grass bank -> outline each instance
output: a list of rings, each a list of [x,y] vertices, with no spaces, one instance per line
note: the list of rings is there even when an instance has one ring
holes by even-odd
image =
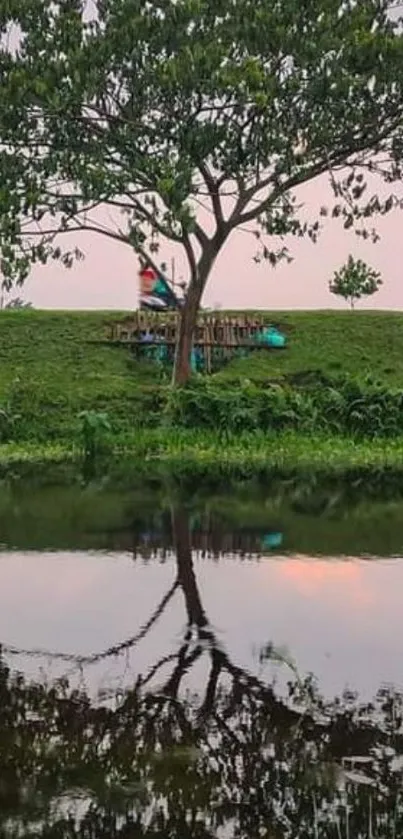
[[[363,475],[367,472],[390,470],[400,473],[403,480],[403,436],[392,440],[357,441],[337,436],[306,436],[292,432],[268,435],[257,433],[242,433],[236,438],[227,438],[225,444],[211,432],[172,431],[168,434],[158,429],[137,431],[133,436],[122,437],[99,457],[99,471],[108,471],[116,462],[123,461],[128,474],[157,476],[169,472],[180,479],[224,478],[245,479],[255,476],[269,477],[277,472],[284,474],[296,474],[308,471],[326,475],[330,473]],[[26,443],[7,443],[0,447],[0,476],[8,473],[11,467],[34,469],[41,464],[83,464],[83,456],[79,447],[63,443]]]
[[[152,363],[136,362],[128,349],[108,345],[104,340],[109,325],[125,313],[91,312],[2,311],[0,321],[0,462],[5,463],[43,458],[58,460],[76,457],[82,443],[82,411],[108,413],[111,430],[107,444],[112,453],[127,451],[137,458],[176,462],[214,464],[219,458],[223,469],[258,467],[260,463],[333,463],[375,463],[400,460],[403,429],[403,314],[379,312],[321,312],[267,313],[267,322],[277,324],[289,337],[286,351],[253,353],[249,358],[232,361],[208,380],[200,376],[189,389],[172,395],[169,386],[169,371]]]

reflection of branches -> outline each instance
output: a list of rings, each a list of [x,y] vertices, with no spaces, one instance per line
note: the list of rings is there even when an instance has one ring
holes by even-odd
[[[24,650],[10,646],[3,646],[3,652],[9,655],[19,655],[24,654],[31,657],[47,657],[51,659],[72,663],[79,668],[102,661],[111,656],[116,656],[135,647],[147,634],[160,617],[177,590],[181,590],[184,598],[187,617],[187,624],[182,644],[177,652],[163,657],[151,668],[146,677],[139,680],[143,686],[148,685],[161,669],[168,664],[174,663],[174,669],[161,690],[161,694],[172,699],[178,698],[182,681],[194,664],[206,653],[211,659],[210,674],[203,702],[200,711],[200,720],[211,713],[223,678],[229,678],[232,683],[232,701],[236,704],[244,695],[255,693],[263,697],[268,705],[274,703],[279,707],[283,705],[283,715],[292,725],[299,716],[274,697],[273,690],[256,677],[234,664],[220,644],[210,624],[202,602],[193,564],[189,520],[186,510],[180,507],[175,507],[171,514],[173,541],[175,546],[177,563],[177,575],[176,580],[158,605],[145,625],[132,637],[101,652],[85,656],[37,649],[31,650]]]
[[[177,653],[173,653],[165,656],[162,658],[148,671],[147,676],[143,677],[140,681],[142,688],[150,682],[154,677],[159,670],[167,664],[177,659]]]
[[[213,649],[212,654],[212,663],[206,689],[204,700],[201,706],[199,714],[200,719],[202,720],[209,716],[212,713],[215,701],[216,693],[221,672],[220,659],[218,651]]]
[[[178,587],[178,581],[175,581],[171,588],[163,598],[147,622],[140,630],[137,634],[126,640],[110,647],[104,651],[85,656],[81,656],[76,654],[55,652],[41,649],[23,649],[10,645],[2,645],[3,652],[9,655],[24,655],[30,657],[44,657],[56,660],[75,663],[79,666],[93,664],[109,657],[118,655],[122,652],[131,649],[144,639],[146,635],[162,614]]]
[[[184,644],[179,654],[176,667],[164,691],[177,695],[182,678],[203,653],[207,652],[211,659],[210,674],[204,699],[200,711],[201,718],[212,711],[221,679],[225,675],[230,677],[239,695],[246,692],[257,692],[265,697],[267,703],[279,702],[274,696],[272,689],[261,682],[261,680],[234,664],[219,643],[209,621],[200,596],[192,559],[191,538],[188,515],[183,508],[175,508],[172,512],[172,527],[178,567],[178,582],[184,596],[188,622],[187,633]],[[283,714],[293,721],[298,716],[284,706]],[[192,638],[195,645],[192,653],[187,655]]]
[[[136,683],[115,710],[93,706],[85,693],[69,693],[65,686],[29,685],[20,677],[12,678],[0,660],[0,778],[0,836],[4,827],[23,825],[27,833],[29,821],[44,824],[34,832],[35,837],[59,836],[125,839],[135,827],[139,839],[167,836],[191,839],[217,836],[219,832],[242,839],[262,835],[291,839],[332,839],[345,833],[348,812],[351,836],[360,837],[370,809],[374,836],[403,836],[403,809],[400,775],[392,767],[393,750],[401,747],[399,700],[385,690],[371,706],[328,704],[328,727],[306,725],[297,733],[285,723],[280,703],[267,702],[268,693],[239,687],[239,680],[230,688],[212,689],[214,704],[200,719],[187,699],[144,691],[145,681]],[[72,788],[80,796],[80,814],[68,823],[50,802]],[[362,757],[365,773],[344,772],[339,759],[341,746]],[[222,663],[214,654],[206,696]],[[363,718],[371,715],[365,747],[360,734]],[[344,728],[343,744],[332,735]],[[314,703],[321,709],[323,701],[318,695]],[[335,819],[340,821],[340,835],[336,830]]]
[[[325,702],[310,683],[303,683],[293,672],[286,697],[277,697],[272,687],[234,663],[215,635],[204,607],[193,567],[188,522],[184,510],[174,510],[171,516],[177,557],[177,579],[142,630],[133,638],[83,662],[88,663],[122,651],[146,635],[178,588],[183,594],[187,619],[183,637],[175,652],[161,657],[124,695],[115,708],[95,706],[83,690],[71,693],[62,682],[52,686],[27,684],[22,677],[12,677],[0,659],[0,837],[5,818],[14,818],[14,825],[35,821],[44,825],[35,832],[36,839],[57,836],[125,839],[135,828],[138,839],[179,836],[183,839],[208,839],[221,833],[239,839],[260,836],[275,836],[279,839],[329,839],[346,834],[346,812],[351,836],[363,836],[362,825],[368,823],[369,807],[374,835],[403,836],[403,806],[400,775],[392,769],[393,756],[403,753],[402,700],[386,690],[367,708],[354,701]],[[74,788],[79,791],[81,811],[75,823],[45,804]],[[183,690],[184,676],[205,655],[210,665],[205,685],[191,699]],[[360,773],[344,772],[344,757],[362,760]],[[151,688],[150,683],[169,664],[169,673],[159,689]],[[293,700],[310,712],[296,711]]]

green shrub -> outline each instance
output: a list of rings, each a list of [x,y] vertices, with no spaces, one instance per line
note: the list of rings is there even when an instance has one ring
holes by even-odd
[[[80,421],[79,435],[82,451],[85,458],[93,461],[99,452],[106,446],[108,437],[112,429],[108,414],[91,410],[81,412],[78,417]]]
[[[4,443],[9,442],[18,438],[19,423],[21,419],[21,415],[15,412],[9,402],[6,403],[0,406],[0,443]]]
[[[248,382],[238,387],[219,387],[211,381],[201,380],[169,394],[165,408],[165,415],[171,425],[187,428],[210,430],[228,436],[254,431],[267,432],[290,430],[312,433],[322,432],[363,438],[396,437],[403,433],[403,391],[392,391],[380,385],[368,383],[363,385],[353,380],[340,380],[330,383],[292,387],[286,383],[259,388]]]

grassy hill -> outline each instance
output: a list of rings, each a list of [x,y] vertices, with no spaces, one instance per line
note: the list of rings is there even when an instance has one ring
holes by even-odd
[[[70,432],[79,412],[86,409],[106,410],[121,424],[132,425],[140,416],[158,419],[161,380],[154,364],[134,362],[127,348],[118,348],[102,343],[108,324],[123,317],[123,313],[28,311],[0,311],[0,409],[24,416],[23,438],[30,436],[30,428],[43,433],[43,437],[56,439]],[[368,375],[383,382],[392,388],[403,388],[403,313],[326,311],[322,312],[277,312],[267,314],[267,321],[278,325],[288,335],[288,348],[283,351],[261,351],[248,358],[231,362],[214,377],[222,384],[247,379],[262,384],[279,377],[319,371],[332,375],[347,374],[364,379]]]
[[[288,349],[283,352],[260,353],[253,356],[252,361],[246,360],[235,361],[217,375],[227,380],[236,378],[241,375],[260,381],[279,376],[319,370],[332,376],[341,374],[357,376],[363,379],[369,375],[392,386],[403,387],[403,313],[372,311],[327,311],[303,312],[274,312],[267,319],[279,326],[288,336]]]

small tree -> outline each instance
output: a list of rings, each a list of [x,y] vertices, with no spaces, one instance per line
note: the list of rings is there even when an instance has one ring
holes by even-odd
[[[360,259],[356,260],[350,254],[347,263],[338,271],[335,272],[333,278],[329,284],[329,288],[332,293],[343,298],[350,303],[352,311],[355,306],[355,302],[363,297],[367,297],[376,293],[382,284],[381,275]]]

